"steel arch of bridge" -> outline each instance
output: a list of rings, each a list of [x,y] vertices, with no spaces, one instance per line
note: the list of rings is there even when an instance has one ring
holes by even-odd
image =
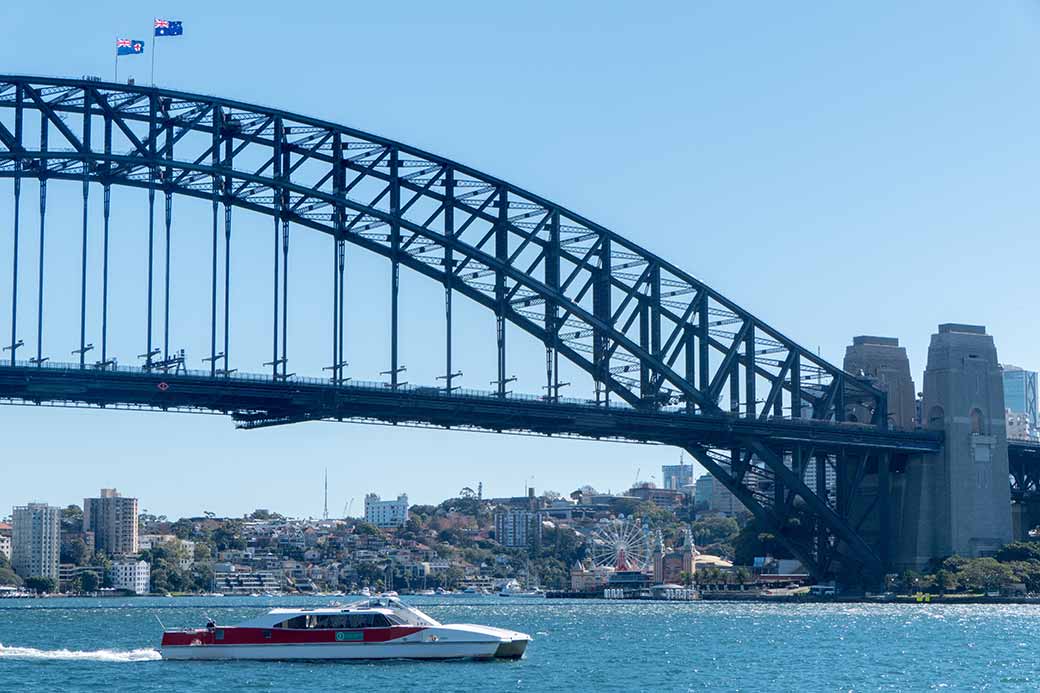
[[[456,375],[451,346],[452,295],[461,294],[493,312],[497,320],[498,396],[507,397],[506,323],[514,324],[546,346],[546,402],[560,402],[559,357],[586,371],[595,382],[596,401],[609,408],[612,396],[638,412],[683,411],[690,416],[770,421],[783,416],[841,423],[849,419],[887,429],[885,393],[822,359],[664,259],[573,212],[507,182],[399,142],[290,112],[188,93],[87,80],[0,76],[0,177],[14,179],[16,245],[22,180],[40,182],[40,232],[44,228],[48,180],[83,183],[83,264],[79,359],[87,369],[87,211],[91,184],[102,186],[106,240],[112,185],[145,189],[149,196],[149,265],[145,371],[167,370],[177,359],[169,350],[168,306],[164,325],[152,314],[154,242],[165,225],[167,282],[169,274],[169,232],[175,195],[211,201],[213,211],[209,369],[217,380],[232,373],[228,340],[228,257],[233,207],[260,213],[274,220],[271,379],[289,381],[286,324],[287,268],[292,226],[321,231],[334,240],[330,383],[344,383],[343,280],[345,247],[348,243],[387,258],[392,265],[390,389],[400,388],[397,335],[399,270],[403,265],[444,285],[447,325],[444,393],[452,394]],[[822,455],[840,467],[835,450],[815,451],[810,444],[798,454],[761,436],[747,435],[721,449],[691,440],[683,445],[763,522],[784,538],[782,507],[803,506],[828,528],[830,549],[874,570],[879,560],[835,502],[804,484],[805,469]],[[828,562],[819,538],[813,547],[789,545],[822,572]],[[107,304],[102,304],[100,369],[110,365],[106,329]],[[225,236],[224,306],[218,304],[220,277],[218,243]],[[18,347],[17,298],[12,301],[11,367]],[[757,475],[772,479],[769,493],[749,483]],[[165,218],[156,224],[155,196],[164,200]],[[38,336],[36,359],[43,365],[42,338]],[[18,288],[17,244],[13,284]],[[42,288],[37,322],[43,323]]]

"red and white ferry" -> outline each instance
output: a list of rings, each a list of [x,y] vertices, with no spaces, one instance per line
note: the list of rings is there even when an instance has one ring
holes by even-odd
[[[522,656],[531,637],[523,633],[485,626],[466,624],[442,624],[416,608],[407,606],[394,597],[376,597],[344,606],[307,609],[279,608],[235,626],[220,626],[211,621],[202,629],[164,631],[161,646],[162,658],[171,660],[226,659],[274,659],[278,660],[373,659],[406,658],[415,659],[498,658],[517,659]]]

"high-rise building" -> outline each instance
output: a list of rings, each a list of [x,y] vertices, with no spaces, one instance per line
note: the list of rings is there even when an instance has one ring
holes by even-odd
[[[732,493],[722,484],[709,474],[705,474],[698,478],[695,485],[695,506],[706,507],[707,511],[722,514],[728,516],[733,516],[743,510],[743,506]]]
[[[84,498],[83,515],[83,531],[94,531],[95,549],[100,552],[104,552],[111,557],[133,555],[139,552],[138,525],[138,499],[121,496],[116,489],[101,489],[100,498]]]
[[[25,506],[17,506],[13,508],[11,560],[12,566],[16,573],[24,578],[37,576],[51,578],[57,581],[59,577],[60,533],[60,508],[40,503],[30,503]]]
[[[695,506],[704,509],[708,507],[710,503],[714,487],[715,479],[709,474],[704,474],[696,480],[695,484],[694,497]]]
[[[1038,414],[1038,376],[1036,372],[1028,371],[1016,366],[1004,364],[1002,368],[1005,407],[1009,415],[1009,420],[1013,417],[1014,422],[1025,424],[1021,427],[1016,426],[1014,432],[1008,431],[1009,437],[1036,437],[1040,421]]]
[[[677,465],[662,465],[662,484],[664,489],[676,491],[681,491],[693,483],[693,465],[681,464]]]
[[[370,493],[365,496],[365,521],[381,528],[390,528],[404,526],[408,519],[408,498],[406,494],[399,495],[396,500],[381,500],[378,494]]]
[[[494,517],[495,525],[495,536],[498,542],[504,546],[513,548],[526,547],[532,541],[540,541],[542,534],[542,519],[540,513],[522,510],[510,510],[496,513]]]

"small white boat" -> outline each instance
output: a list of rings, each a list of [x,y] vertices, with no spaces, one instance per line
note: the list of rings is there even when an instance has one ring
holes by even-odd
[[[415,659],[503,658],[516,659],[521,657],[531,639],[529,635],[514,631],[473,624],[442,624],[419,610],[391,597],[376,597],[343,607],[304,609],[273,609],[268,613],[235,626],[219,626],[211,620],[204,629],[164,630],[160,650],[162,658],[171,660],[232,659],[260,660]]]
[[[528,589],[523,589],[516,580],[510,580],[502,586],[498,592],[499,596],[508,597],[537,598],[545,598],[545,591],[540,588]]]

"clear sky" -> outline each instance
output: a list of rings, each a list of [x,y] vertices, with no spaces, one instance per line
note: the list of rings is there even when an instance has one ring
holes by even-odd
[[[566,205],[669,259],[835,363],[856,334],[896,335],[908,346],[919,387],[929,336],[940,322],[982,323],[995,335],[1001,361],[1040,369],[1037,262],[1040,245],[1040,4],[1036,0],[839,3],[707,2],[307,2],[230,5],[196,0],[86,2],[0,3],[0,71],[18,74],[112,76],[115,37],[144,38],[152,51],[152,17],[183,20],[186,35],[159,45],[156,82],[163,86],[236,98],[333,120],[415,145],[473,166]],[[521,494],[526,484],[567,492],[584,483],[619,490],[679,459],[676,450],[656,447],[318,423],[243,433],[219,417],[0,407],[0,516],[29,499],[65,505],[112,485],[140,498],[142,509],[173,516],[203,512],[240,514],[262,506],[297,515],[320,515],[322,469],[329,467],[330,512],[359,511],[365,492],[408,493],[414,502],[434,502],[483,481],[486,495]],[[385,367],[385,266],[369,258],[351,256],[348,355],[354,377],[376,380]],[[328,330],[306,304],[310,264],[327,280],[327,246],[298,243],[291,342],[303,373],[316,374]],[[407,277],[402,294],[406,342],[402,356],[413,382],[431,382],[441,364],[422,360],[440,310],[440,293]],[[140,306],[141,278],[119,262],[140,247],[141,206],[124,191],[118,220],[114,303]],[[488,388],[493,322],[461,307],[460,357],[467,387]],[[77,276],[78,190],[66,185],[67,205],[55,204],[49,271]],[[206,288],[188,268],[175,277],[174,332],[185,335],[198,325]],[[0,326],[5,344],[10,324],[10,187],[0,197]],[[77,346],[74,299],[55,290],[53,314],[69,325],[48,328],[48,353],[57,361]],[[179,207],[175,258],[187,259],[208,233],[207,209]],[[236,260],[239,296],[258,287],[257,316],[265,315],[268,291],[249,271],[253,252],[244,241]],[[112,327],[120,361],[132,364],[144,348],[126,326]],[[119,77],[148,82],[149,58],[123,58]],[[537,357],[519,369],[518,391],[539,392]],[[258,373],[267,353],[238,346],[238,367]],[[188,349],[196,368],[203,348]]]

